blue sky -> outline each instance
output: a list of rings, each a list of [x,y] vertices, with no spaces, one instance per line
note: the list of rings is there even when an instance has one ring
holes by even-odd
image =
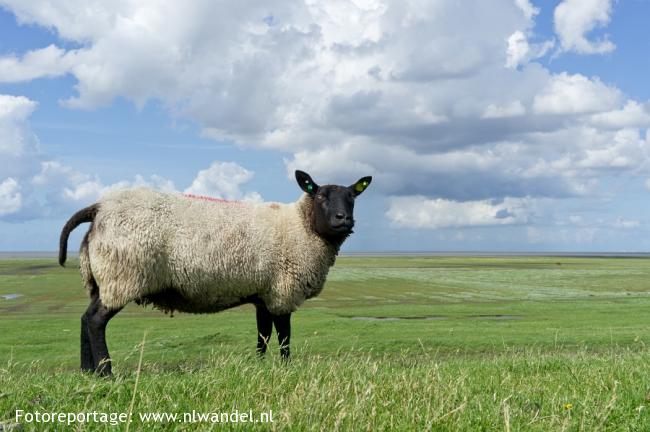
[[[373,185],[357,200],[357,231],[344,247],[349,251],[425,250],[452,251],[649,251],[650,128],[650,55],[649,1],[568,0],[547,2],[523,0],[428,2],[361,0],[312,4],[299,1],[271,1],[233,5],[217,2],[188,2],[178,6],[146,1],[129,2],[71,1],[61,4],[0,0],[0,250],[55,250],[61,226],[73,211],[95,201],[110,188],[146,186],[173,192],[193,192],[231,199],[290,202],[300,196],[291,174],[296,167],[310,172],[317,182],[348,184],[367,174],[374,177]]]

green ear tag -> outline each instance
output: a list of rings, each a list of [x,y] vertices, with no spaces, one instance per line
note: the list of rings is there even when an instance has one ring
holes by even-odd
[[[368,182],[366,181],[362,182],[360,182],[355,185],[355,190],[358,192],[363,192],[368,185]]]
[[[312,192],[313,188],[313,185],[312,184],[308,184],[307,187],[308,192]]]

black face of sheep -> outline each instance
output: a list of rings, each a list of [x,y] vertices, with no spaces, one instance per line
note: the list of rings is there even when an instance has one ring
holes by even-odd
[[[313,204],[311,218],[314,231],[329,242],[339,245],[351,234],[354,223],[353,211],[355,198],[359,195],[368,187],[372,180],[370,176],[362,178],[350,186],[327,185],[321,186],[315,183],[307,173],[297,170],[295,173],[298,184],[313,200]]]

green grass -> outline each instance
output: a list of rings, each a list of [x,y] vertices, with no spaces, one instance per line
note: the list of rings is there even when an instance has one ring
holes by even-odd
[[[643,259],[528,257],[472,258],[464,257],[343,257],[338,260],[321,297],[307,302],[292,318],[292,363],[281,363],[274,343],[270,355],[261,362],[253,354],[256,337],[253,307],[247,306],[212,315],[177,315],[171,318],[151,309],[129,306],[110,322],[107,335],[117,377],[107,380],[78,373],[79,318],[87,303],[74,262],[64,269],[47,260],[0,261],[0,294],[23,294],[18,299],[0,299],[0,423],[12,423],[17,409],[32,412],[128,412],[133,398],[134,419],[130,430],[195,430],[196,424],[143,423],[136,414],[151,412],[273,412],[274,424],[252,425],[258,429],[297,430],[650,430],[650,377],[650,261]],[[249,429],[251,425],[202,424],[201,429]],[[26,429],[66,430],[64,425],[25,424]],[[110,429],[109,425],[89,424],[83,429]],[[139,375],[140,347],[147,332]],[[134,399],[136,376],[139,381]]]

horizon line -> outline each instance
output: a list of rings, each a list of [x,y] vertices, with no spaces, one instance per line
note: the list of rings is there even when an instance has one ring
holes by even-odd
[[[601,257],[650,257],[650,251],[545,251],[515,250],[511,251],[485,250],[394,250],[377,251],[370,250],[366,251],[341,251],[338,256],[453,256],[481,257],[498,256],[537,256],[541,257],[546,256]],[[0,259],[17,258],[53,258],[58,256],[58,251],[36,251],[32,250],[14,251],[0,251]],[[76,258],[79,256],[79,251],[68,251],[68,256]]]

